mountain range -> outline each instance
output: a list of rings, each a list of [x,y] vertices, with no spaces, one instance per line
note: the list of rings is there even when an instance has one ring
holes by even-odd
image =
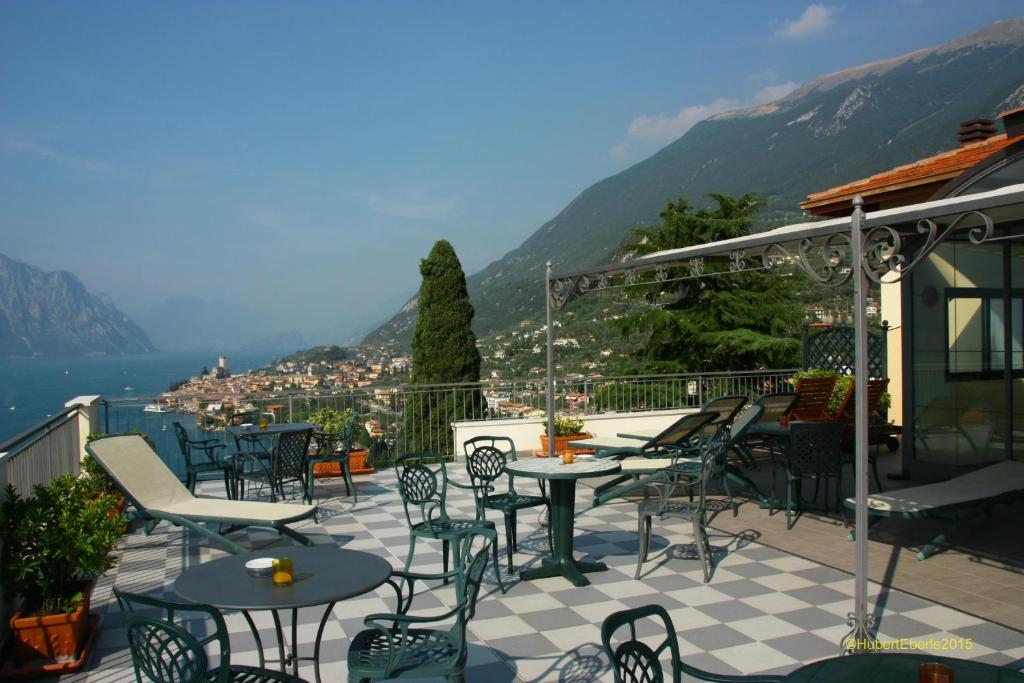
[[[48,272],[0,254],[0,356],[38,356],[79,355],[96,353],[117,354],[134,354],[156,351],[145,333],[106,297],[94,295],[71,273],[64,271]]]
[[[476,313],[474,328],[480,337],[542,314],[544,262],[552,260],[556,272],[578,269],[609,261],[634,227],[655,223],[666,202],[685,195],[692,205],[706,205],[708,193],[741,194],[754,191],[767,199],[758,226],[762,230],[800,218],[799,202],[809,194],[955,147],[958,122],[979,117],[989,117],[1024,104],[1024,17],[999,22],[944,44],[818,77],[780,100],[768,104],[723,113],[704,120],[652,156],[589,187],[515,249],[466,280]],[[416,316],[416,297],[411,298],[393,318],[366,337],[366,343],[394,342],[408,346]]]

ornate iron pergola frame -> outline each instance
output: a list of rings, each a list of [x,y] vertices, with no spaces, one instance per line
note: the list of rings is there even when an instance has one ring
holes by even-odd
[[[976,245],[1021,237],[1010,230],[1001,235],[996,225],[1024,219],[1024,183],[983,193],[867,213],[859,196],[854,199],[851,217],[791,225],[750,236],[651,254],[613,265],[555,275],[549,260],[546,271],[547,335],[547,410],[550,456],[554,456],[554,314],[571,300],[589,292],[754,271],[779,272],[784,264],[792,264],[821,286],[837,287],[852,280],[855,321],[855,497],[857,502],[854,527],[856,550],[854,611],[847,616],[851,631],[843,640],[844,650],[865,650],[875,638],[875,618],[868,610],[868,519],[867,512],[868,476],[867,335],[866,300],[869,283],[898,283],[913,272],[940,244],[954,237],[965,238]],[[727,268],[708,269],[709,264],[727,264]]]

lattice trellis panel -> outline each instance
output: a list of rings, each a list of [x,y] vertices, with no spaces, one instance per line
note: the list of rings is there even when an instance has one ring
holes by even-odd
[[[805,325],[803,335],[803,369],[818,368],[833,370],[842,374],[854,374],[855,360],[855,330],[853,326],[834,326],[813,332]],[[868,364],[870,377],[886,378],[886,342],[885,333],[878,334],[868,332]]]

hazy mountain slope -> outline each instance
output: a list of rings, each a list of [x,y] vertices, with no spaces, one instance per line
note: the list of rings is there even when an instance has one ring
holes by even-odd
[[[300,332],[277,329],[275,323],[256,309],[246,305],[204,300],[196,297],[172,297],[134,315],[139,324],[162,349],[171,351],[214,350],[221,352],[236,350],[267,350],[277,352],[290,352],[308,345]]]
[[[48,272],[0,254],[0,356],[55,355],[77,355],[91,353],[121,354],[150,352],[155,350],[143,331],[109,301],[91,294],[73,274],[64,271]]]
[[[767,227],[799,216],[798,203],[808,194],[955,147],[958,121],[989,115],[1024,103],[1024,18],[1000,22],[940,46],[822,76],[774,104],[722,114],[702,122],[646,160],[589,187],[517,248],[467,280],[480,336],[539,313],[543,300],[543,263],[552,259],[556,271],[581,268],[606,260],[634,226],[655,221],[666,201],[684,194],[694,203],[703,203],[705,194],[759,192],[769,200],[762,221]],[[366,338],[370,343],[395,339],[407,344],[415,314],[415,301],[410,301],[397,316]]]

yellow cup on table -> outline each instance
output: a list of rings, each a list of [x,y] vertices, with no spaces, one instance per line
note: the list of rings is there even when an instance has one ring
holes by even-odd
[[[259,418],[258,423],[259,429],[265,430],[269,424],[269,419],[266,416]]]
[[[273,580],[276,585],[291,585],[293,581],[293,562],[291,558],[276,558],[273,563]]]

